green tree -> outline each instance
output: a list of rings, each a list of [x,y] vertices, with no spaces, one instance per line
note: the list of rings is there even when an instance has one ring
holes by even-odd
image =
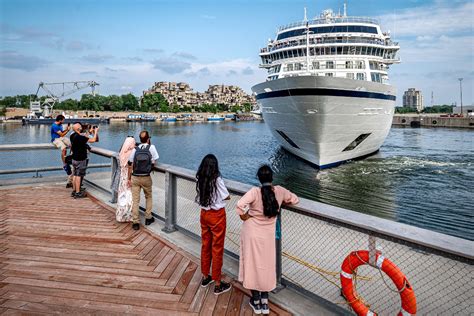
[[[177,113],[181,111],[179,110],[181,110],[179,105],[175,104],[173,104],[170,109],[172,111],[170,112]]]
[[[250,112],[252,110],[253,106],[249,103],[244,103],[243,106],[244,112]]]
[[[137,99],[133,94],[129,93],[121,96],[123,104],[123,107],[125,111],[132,111],[139,110],[139,104]]]
[[[0,105],[0,116],[5,116],[6,114],[6,107],[2,105],[1,107]]]
[[[230,107],[230,112],[236,113],[242,110],[241,106],[237,105],[234,105]]]
[[[169,112],[169,106],[168,102],[164,97],[164,96],[159,93],[154,93],[156,94],[149,94],[145,95],[142,99],[142,110],[147,108],[147,111],[164,112]]]
[[[67,99],[61,102],[56,106],[55,107],[59,109],[75,111],[79,110],[79,103],[77,100],[73,99]]]
[[[112,95],[108,96],[106,101],[105,104],[105,109],[109,111],[121,111],[124,109],[123,104],[123,99],[119,96],[115,95]]]
[[[399,114],[412,113],[417,113],[416,108],[404,107],[395,107],[395,113]]]

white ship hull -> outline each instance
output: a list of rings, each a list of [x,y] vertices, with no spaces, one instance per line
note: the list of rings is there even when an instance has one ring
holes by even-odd
[[[389,133],[393,118],[396,92],[394,87],[386,84],[333,77],[302,76],[279,79],[265,82],[252,87],[257,96],[257,101],[262,111],[263,117],[274,136],[286,150],[322,168],[333,166],[345,161],[366,156],[378,151]]]

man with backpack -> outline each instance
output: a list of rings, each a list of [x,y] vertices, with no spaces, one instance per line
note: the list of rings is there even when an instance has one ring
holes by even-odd
[[[140,134],[140,144],[133,150],[128,161],[129,169],[129,186],[131,186],[132,194],[132,213],[133,229],[138,230],[140,226],[139,213],[140,193],[142,188],[143,189],[146,201],[146,212],[145,225],[149,225],[154,222],[154,218],[152,216],[152,180],[150,174],[156,161],[160,158],[155,146],[150,144],[150,137],[148,131],[142,131]]]

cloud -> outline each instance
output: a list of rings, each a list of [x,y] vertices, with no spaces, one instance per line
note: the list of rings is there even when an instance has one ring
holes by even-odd
[[[204,68],[199,69],[197,72],[198,75],[207,76],[211,75],[211,72],[208,67],[204,67]]]
[[[66,44],[65,48],[70,51],[80,51],[87,50],[92,48],[92,45],[89,44],[82,41],[76,40],[74,41],[70,41],[70,42]]]
[[[215,20],[216,18],[216,16],[204,14],[199,16],[201,17],[199,18],[210,20]]]
[[[189,53],[183,52],[176,52],[172,55],[175,57],[183,58],[184,59],[195,60],[198,58],[193,55]]]
[[[133,57],[125,57],[124,59],[137,62],[142,62],[143,60],[142,58],[135,56]]]
[[[158,53],[162,53],[165,51],[162,49],[150,48],[146,48],[142,50],[146,53],[154,53],[152,54]]]
[[[103,69],[108,72],[121,72],[126,70],[121,68],[116,68],[106,67]]]
[[[408,36],[425,36],[444,34],[458,34],[461,32],[467,32],[472,33],[472,22],[474,10],[474,2],[470,1],[461,4],[444,2],[435,2],[435,4],[394,11],[393,13],[379,16],[383,26],[391,30],[393,35],[397,37]]]
[[[121,85],[120,90],[126,91],[130,91],[134,88],[131,86],[122,86]]]
[[[45,66],[49,64],[47,60],[34,56],[29,56],[23,55],[15,51],[6,50],[0,52],[0,67],[13,69],[17,69],[27,71],[33,71],[37,69]]]
[[[94,71],[84,71],[79,73],[81,74],[79,75],[98,75],[98,72]]]
[[[254,72],[251,67],[246,67],[246,68],[242,70],[242,75],[253,75],[254,73]]]
[[[229,76],[234,76],[238,74],[237,71],[233,70],[229,70],[226,75]]]
[[[153,64],[153,68],[161,70],[169,74],[176,74],[181,73],[186,70],[191,68],[191,64],[189,62],[185,62],[175,58],[163,57],[162,58],[156,59],[151,62]]]
[[[114,56],[106,54],[90,54],[82,57],[83,60],[88,62],[95,63],[103,63],[110,60],[114,58]]]
[[[64,43],[64,39],[57,33],[49,31],[36,27],[29,27],[17,28],[5,23],[0,23],[0,38],[3,42],[24,43],[29,44],[34,43],[38,43],[43,46],[58,49],[62,49]]]

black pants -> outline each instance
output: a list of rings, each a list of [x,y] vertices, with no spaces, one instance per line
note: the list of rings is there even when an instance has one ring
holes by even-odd
[[[268,301],[269,293],[267,292],[262,292],[254,290],[251,290],[252,296],[253,301],[260,301],[262,299],[267,299]]]

